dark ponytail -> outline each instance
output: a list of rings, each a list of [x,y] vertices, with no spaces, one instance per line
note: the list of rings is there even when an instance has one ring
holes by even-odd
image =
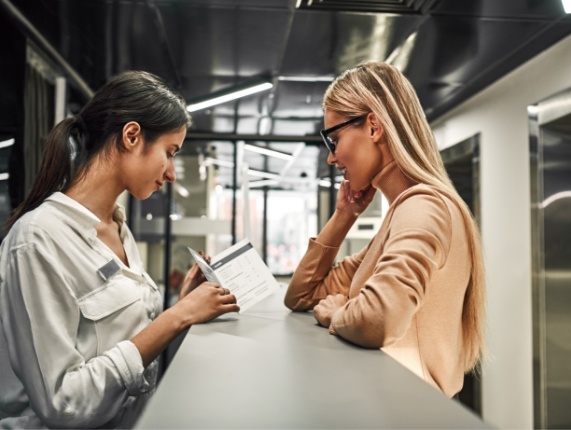
[[[68,118],[57,124],[51,131],[47,137],[39,171],[32,187],[24,201],[17,207],[15,211],[6,223],[7,230],[24,214],[34,209],[50,195],[54,192],[62,189],[65,183],[70,181],[72,166],[71,153],[71,148],[69,144],[71,130],[74,124],[74,119]]]
[[[140,71],[128,71],[113,77],[100,89],[75,118],[69,118],[62,121],[54,127],[48,136],[39,172],[29,194],[5,224],[8,229],[21,217],[38,206],[55,191],[64,191],[77,181],[87,170],[95,156],[101,152],[113,148],[122,151],[121,138],[124,125],[131,121],[139,122],[146,145],[151,145],[163,134],[191,125],[190,117],[183,99],[169,88],[164,81],[151,73]]]

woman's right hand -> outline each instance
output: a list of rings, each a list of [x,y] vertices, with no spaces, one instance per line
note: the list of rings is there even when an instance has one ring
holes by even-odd
[[[179,312],[181,312],[181,316],[186,323],[187,326],[208,321],[228,312],[238,312],[240,309],[236,302],[236,297],[227,290],[214,283],[208,282],[204,282],[194,289],[184,297],[181,297],[174,307]]]
[[[348,180],[342,180],[337,196],[336,210],[356,216],[358,216],[366,209],[373,199],[376,191],[375,187],[370,186],[364,190],[355,192],[351,190],[350,183]]]

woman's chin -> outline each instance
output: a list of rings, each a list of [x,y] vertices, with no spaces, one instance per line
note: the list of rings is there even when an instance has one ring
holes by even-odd
[[[152,196],[157,191],[143,192],[136,192],[130,191],[134,198],[140,201],[146,200]]]
[[[369,189],[371,185],[372,184],[367,184],[363,186],[362,186],[358,184],[355,187],[352,183],[350,187],[352,195],[353,194],[358,193],[363,193]]]

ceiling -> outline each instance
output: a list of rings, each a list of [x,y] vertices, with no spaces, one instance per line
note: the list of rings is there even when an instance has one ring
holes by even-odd
[[[269,77],[274,83],[272,90],[194,113],[187,151],[199,151],[227,162],[234,162],[233,147],[227,139],[241,140],[260,146],[269,146],[295,156],[291,162],[244,151],[242,159],[252,168],[282,175],[284,184],[302,178],[314,179],[328,172],[324,160],[327,154],[319,147],[318,131],[322,126],[321,98],[332,77],[366,59],[389,61],[402,69],[416,89],[428,119],[433,120],[567,35],[571,34],[571,18],[565,14],[559,0],[66,0],[0,0],[0,13],[10,14],[18,22],[23,17],[30,23],[18,25],[39,46],[50,45],[69,67],[61,71],[68,76],[72,89],[69,102],[72,110],[77,110],[109,76],[126,69],[144,69],[162,76],[190,102],[217,91],[263,77]]]

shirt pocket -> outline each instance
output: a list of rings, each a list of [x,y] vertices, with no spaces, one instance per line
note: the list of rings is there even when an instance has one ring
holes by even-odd
[[[82,323],[85,327],[80,327],[80,331],[88,336],[95,335],[97,342],[96,354],[100,355],[120,342],[131,338],[148,324],[149,320],[145,306],[142,299],[141,288],[128,278],[121,276],[115,276],[102,288],[78,300],[80,311],[84,318]]]

